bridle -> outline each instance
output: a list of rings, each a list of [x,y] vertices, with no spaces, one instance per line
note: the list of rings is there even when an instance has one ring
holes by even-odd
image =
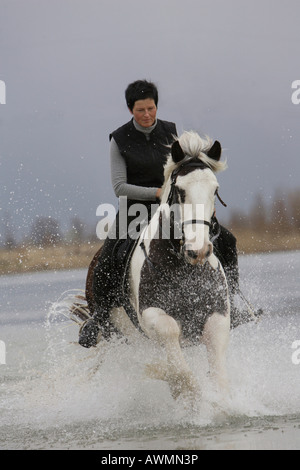
[[[221,229],[218,221],[213,214],[210,221],[199,219],[192,219],[181,222],[181,228],[182,238],[179,240],[180,244],[180,250],[176,249],[174,245],[171,240],[169,240],[172,247],[170,251],[175,256],[180,259],[184,259],[182,249],[185,243],[184,228],[185,225],[194,224],[199,224],[208,226],[210,230],[216,229],[216,233],[209,239],[212,243],[218,238],[221,232]],[[170,178],[171,180],[171,185],[169,194],[167,200],[167,204],[171,207],[175,203],[176,199],[176,186],[177,178],[181,172],[187,169],[193,168],[202,169],[212,169],[206,164],[200,160],[187,156],[184,160],[172,173]],[[156,269],[149,257],[146,251],[145,245],[142,239],[140,246],[145,256],[147,262],[151,269]],[[227,207],[223,200],[219,197],[218,191],[216,191],[216,195],[223,206]]]
[[[195,158],[188,157],[172,172],[171,177],[171,186],[167,201],[167,204],[170,206],[174,203],[176,195],[176,184],[177,178],[182,170],[191,168],[206,169],[210,169],[210,167],[201,160],[195,160]],[[211,227],[217,223],[218,227],[218,231],[216,235],[212,237],[211,241],[213,241],[219,236],[220,232],[220,228],[218,222],[215,217],[214,224],[210,221],[199,219],[193,219],[187,220],[182,222],[182,232],[184,235],[184,226],[191,224],[198,224],[205,225],[212,229]],[[222,199],[221,199],[217,189],[216,195],[219,200],[224,207],[228,207]],[[211,218],[213,218],[213,214]]]

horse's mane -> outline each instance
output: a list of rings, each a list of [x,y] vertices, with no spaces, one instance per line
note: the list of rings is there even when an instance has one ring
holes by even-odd
[[[185,131],[180,137],[176,137],[175,140],[178,140],[181,147],[183,151],[186,156],[181,162],[175,163],[172,158],[171,153],[169,156],[165,165],[164,170],[164,178],[166,183],[168,179],[174,170],[183,163],[188,160],[197,158],[202,161],[208,166],[209,166],[214,173],[218,172],[223,171],[227,168],[227,161],[218,161],[211,158],[207,156],[207,153],[213,145],[213,141],[210,137],[206,136],[202,139],[196,132],[192,131]]]

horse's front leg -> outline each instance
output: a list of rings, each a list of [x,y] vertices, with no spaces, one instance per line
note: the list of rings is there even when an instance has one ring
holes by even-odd
[[[229,387],[226,360],[227,362],[227,353],[230,330],[230,315],[228,312],[226,316],[217,313],[215,313],[209,317],[205,325],[203,333],[203,341],[206,345],[210,370],[210,375],[213,381],[221,392],[228,392]]]
[[[162,363],[149,365],[147,369],[148,374],[153,378],[168,381],[173,398],[177,398],[181,393],[195,396],[199,394],[198,386],[194,377],[184,357],[179,343],[180,331],[178,323],[170,316],[165,313],[162,309],[156,308],[148,308],[142,312],[141,321],[141,325],[143,329],[149,337],[151,339],[159,343],[165,349],[167,357],[167,363]]]

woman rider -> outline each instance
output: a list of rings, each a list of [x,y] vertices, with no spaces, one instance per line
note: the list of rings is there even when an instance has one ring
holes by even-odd
[[[164,165],[169,152],[169,148],[177,134],[176,127],[174,123],[157,119],[158,91],[154,84],[145,80],[138,80],[128,85],[125,94],[126,102],[132,117],[130,121],[110,134],[110,151],[112,183],[116,197],[127,197],[127,211],[133,204],[140,203],[147,207],[149,220],[151,213],[151,205],[155,204],[160,195],[161,187],[164,180]],[[127,234],[121,233],[119,220],[121,215],[121,207],[115,221],[116,226],[106,238],[94,272],[93,289],[96,310],[91,319],[86,322],[81,330],[79,342],[84,347],[96,346],[99,331],[105,338],[109,337],[113,328],[109,321],[109,313],[112,307],[118,305],[118,295],[116,295],[120,282],[117,270],[112,268],[112,254],[115,250],[120,238],[126,238]],[[214,245],[214,247],[228,277],[232,296],[238,285],[238,275],[236,241],[234,236],[221,226],[221,233]],[[126,213],[127,229],[132,219]]]

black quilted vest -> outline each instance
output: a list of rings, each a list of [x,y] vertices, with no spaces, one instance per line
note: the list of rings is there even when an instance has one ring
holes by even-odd
[[[112,136],[116,142],[120,152],[126,162],[127,170],[127,183],[139,186],[148,187],[161,187],[164,181],[164,173],[163,169],[167,156],[170,152],[170,147],[168,147],[174,140],[174,135],[177,135],[176,127],[174,123],[166,121],[158,120],[155,129],[148,135],[149,139],[148,141],[145,135],[136,129],[132,120],[116,130],[109,135],[111,141]]]

